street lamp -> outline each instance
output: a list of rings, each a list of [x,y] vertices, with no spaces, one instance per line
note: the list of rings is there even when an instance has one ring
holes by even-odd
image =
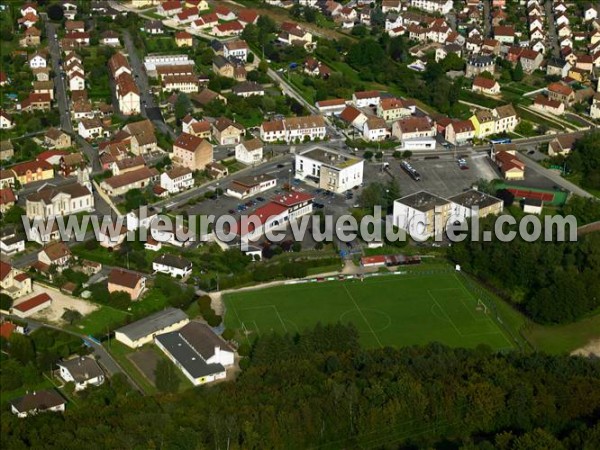
[[[288,169],[288,187],[291,192],[291,175],[292,169],[290,169],[292,168]]]
[[[219,197],[219,182],[217,182],[216,185],[216,200],[218,203]]]

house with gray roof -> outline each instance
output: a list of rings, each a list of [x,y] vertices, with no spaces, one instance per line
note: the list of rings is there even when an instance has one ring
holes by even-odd
[[[183,311],[175,308],[169,307],[144,318],[115,330],[115,339],[131,348],[138,348],[150,342],[158,335],[174,331],[189,323],[189,319]]]

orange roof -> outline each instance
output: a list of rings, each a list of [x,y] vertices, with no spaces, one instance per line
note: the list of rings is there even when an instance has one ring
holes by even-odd
[[[26,312],[47,302],[52,300],[50,296],[46,293],[42,293],[29,299],[13,307],[22,312]]]

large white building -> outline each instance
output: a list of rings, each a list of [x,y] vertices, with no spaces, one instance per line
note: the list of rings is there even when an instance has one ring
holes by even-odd
[[[29,219],[47,219],[51,217],[67,216],[81,212],[92,212],[94,209],[94,198],[92,193],[89,188],[78,183],[75,183],[63,186],[46,186],[29,195],[26,200],[26,214]]]
[[[453,6],[452,0],[410,0],[410,6],[414,8],[420,9],[429,12],[434,13],[438,13],[444,15],[448,14],[452,10]]]
[[[156,72],[158,67],[165,66],[173,66],[182,65],[187,66],[195,64],[193,60],[189,59],[188,55],[182,54],[180,55],[149,55],[144,58],[144,65],[147,72],[149,76],[156,76]]]
[[[346,155],[342,153],[329,149],[317,147],[305,151],[296,155],[295,162],[295,177],[299,179],[311,182],[321,188],[336,193],[341,193],[353,188],[362,184],[363,180],[364,160]]]
[[[232,348],[212,331],[208,325],[196,321],[192,321],[176,331],[159,335],[155,339],[156,344],[195,386],[205,384],[226,377],[226,368],[234,365],[234,353]]]

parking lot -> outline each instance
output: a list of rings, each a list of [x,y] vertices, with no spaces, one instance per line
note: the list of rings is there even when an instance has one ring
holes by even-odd
[[[500,177],[487,155],[483,154],[467,155],[459,155],[465,160],[467,168],[461,169],[457,161],[458,155],[447,154],[434,157],[426,156],[414,156],[410,158],[410,164],[420,173],[420,180],[416,181],[401,168],[399,160],[390,160],[388,170],[383,171],[381,163],[370,163],[365,166],[365,180],[386,182],[393,177],[398,182],[402,196],[408,195],[418,191],[425,190],[440,196],[451,196],[471,187],[480,179],[491,180]]]

